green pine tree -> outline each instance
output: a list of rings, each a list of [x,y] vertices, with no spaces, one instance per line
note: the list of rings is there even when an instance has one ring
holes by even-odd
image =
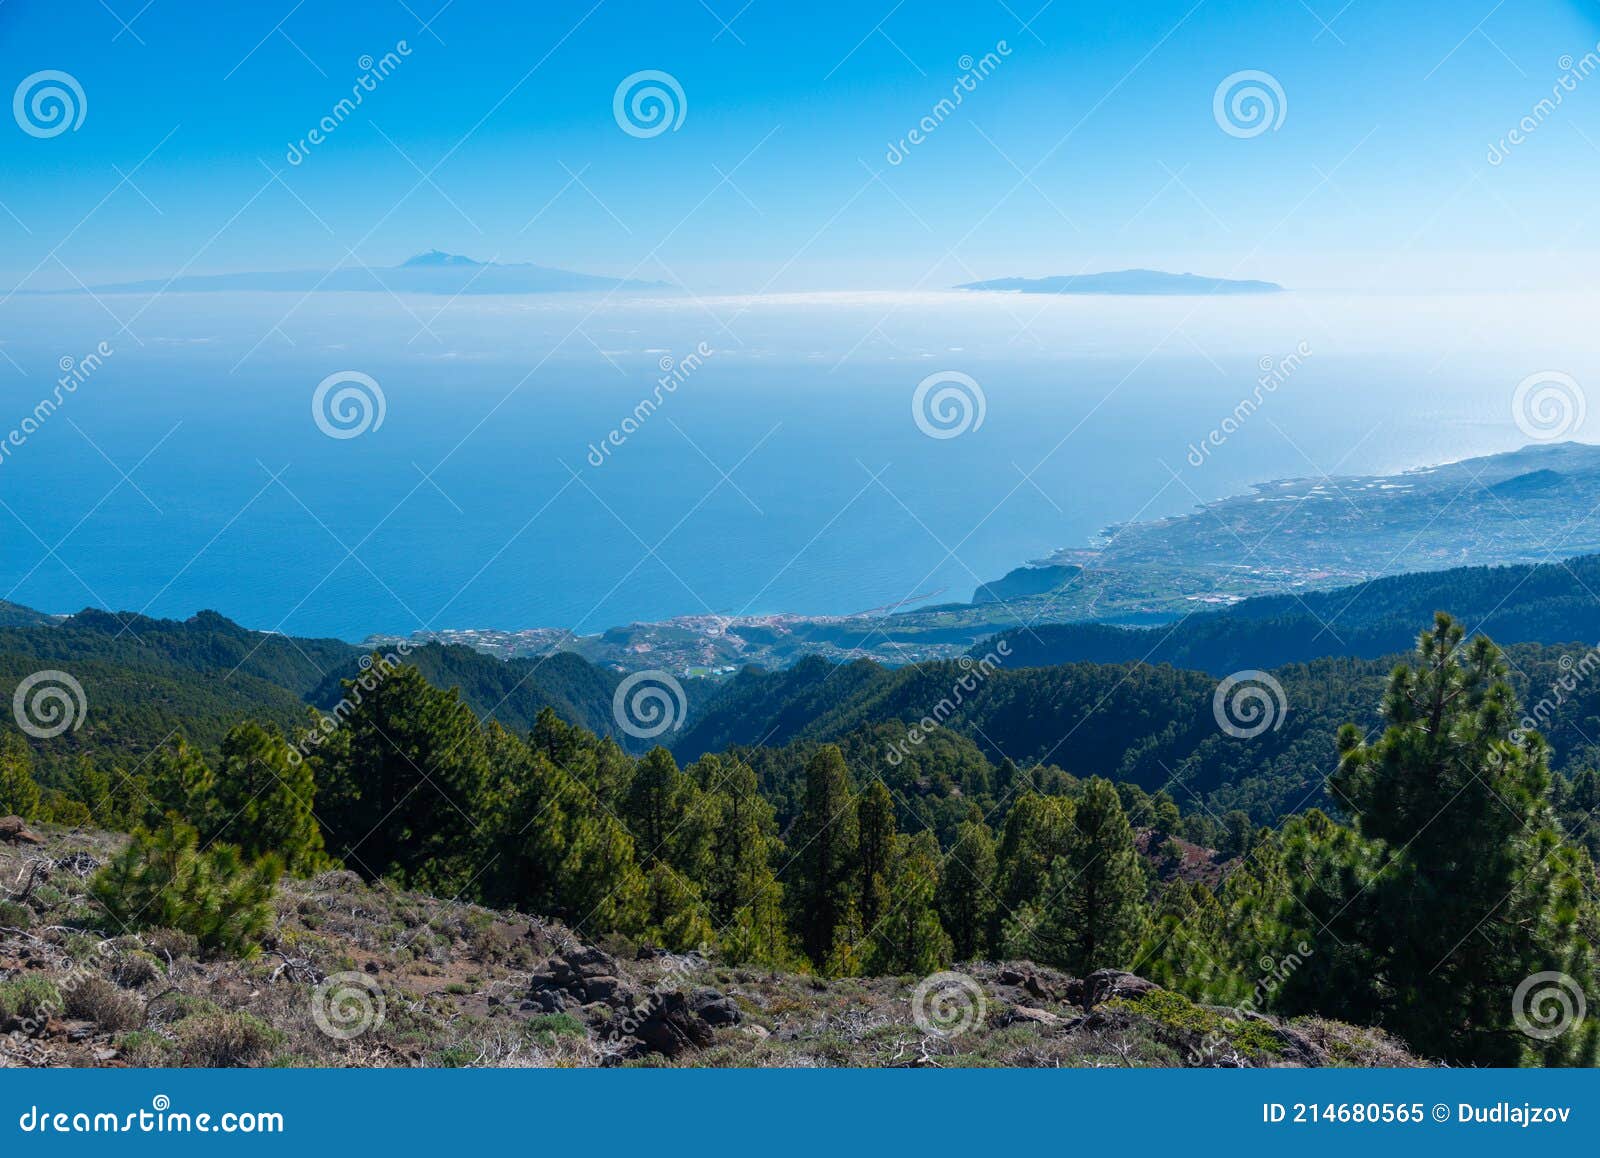
[[[319,749],[319,767],[334,786],[328,808],[318,810],[327,822],[330,848],[355,869],[451,896],[475,888],[488,855],[488,833],[478,818],[489,814],[492,804],[486,794],[490,776],[483,733],[477,719],[456,692],[432,688],[415,666],[403,665],[379,678],[370,671],[357,680],[344,681],[347,710],[344,726],[333,733],[340,741]]]
[[[837,941],[843,946],[855,945],[861,917],[854,904],[854,892],[857,838],[857,817],[849,770],[838,747],[827,744],[816,751],[806,766],[804,800],[790,839],[796,882],[790,891],[795,910],[795,923],[803,951],[816,967],[827,969]],[[847,915],[856,926],[855,936],[838,937]],[[840,959],[836,963],[854,972],[853,962]]]
[[[214,840],[201,849],[198,830],[172,813],[154,831],[136,830],[130,842],[90,880],[88,891],[117,928],[127,931],[156,927],[175,929],[195,935],[202,949],[216,955],[253,957],[274,918],[272,900],[282,863],[271,853],[251,861],[233,845]]]
[[[926,830],[914,835],[894,836],[889,873],[888,904],[873,926],[867,929],[867,951],[863,960],[868,972],[875,974],[929,974],[944,968],[951,958],[951,940],[942,927],[934,902],[939,882],[940,850],[933,833]]]
[[[1319,992],[1316,1006],[1331,1015],[1385,1025],[1422,1053],[1471,1064],[1592,1064],[1600,1038],[1600,1024],[1591,1020],[1549,1039],[1521,1033],[1512,1008],[1519,985],[1536,974],[1559,974],[1593,1006],[1597,998],[1589,936],[1595,913],[1586,892],[1595,877],[1587,854],[1565,841],[1551,811],[1545,743],[1537,733],[1517,731],[1519,711],[1498,649],[1482,635],[1465,642],[1462,626],[1441,612],[1432,630],[1422,633],[1414,662],[1396,668],[1383,701],[1384,734],[1369,743],[1351,725],[1340,734],[1341,763],[1330,788],[1355,822],[1351,833],[1324,820],[1303,822],[1298,842],[1286,845],[1296,897],[1341,940],[1361,948],[1340,972],[1352,983],[1344,992]]]
[[[32,776],[32,753],[21,737],[9,732],[0,733],[0,815],[17,815],[25,819],[35,819],[38,815],[41,803],[40,789]]]
[[[200,752],[180,735],[156,751],[148,763],[148,794],[143,803],[141,820],[147,825],[160,825],[168,812],[175,813],[184,818],[206,837],[214,835],[218,817],[214,772]]]
[[[936,899],[937,908],[943,925],[952,940],[952,951],[955,961],[967,961],[981,958],[989,952],[989,932],[996,906],[995,878],[997,871],[996,843],[992,832],[976,808],[970,808],[966,818],[957,827],[954,840],[944,857]]]
[[[705,877],[705,892],[714,923],[719,930],[724,959],[778,966],[792,961],[794,955],[783,917],[783,891],[772,869],[781,852],[772,805],[760,795],[755,771],[744,760],[707,755],[688,770],[700,787],[711,811],[709,861]]]
[[[991,945],[999,946],[1003,938],[1003,922],[1040,898],[1051,866],[1057,858],[1065,855],[1071,845],[1073,800],[1028,792],[1019,797],[1007,815],[998,850],[995,882],[996,904],[991,916],[989,935]]]
[[[278,854],[289,873],[304,876],[319,871],[330,863],[324,851],[322,833],[314,812],[315,786],[312,768],[303,761],[291,760],[291,749],[282,736],[251,721],[234,726],[223,739],[216,785],[218,812],[226,836],[252,857],[267,852]]]
[[[891,871],[897,828],[893,799],[883,781],[875,779],[857,798],[856,896],[858,913],[866,930],[872,931],[887,911],[891,896]]]
[[[1144,926],[1145,869],[1114,785],[1098,776],[1090,780],[1074,807],[1068,851],[1053,862],[1040,897],[1007,923],[1008,952],[1054,965],[1081,976],[1099,968],[1125,968],[1135,957]]]
[[[486,893],[498,903],[554,915],[587,932],[643,933],[648,924],[646,880],[637,863],[633,838],[623,824],[602,807],[592,788],[550,761],[544,749],[534,750],[496,724],[486,730],[487,755],[495,774],[487,795],[493,805],[485,814],[495,852],[490,869],[484,873]]]

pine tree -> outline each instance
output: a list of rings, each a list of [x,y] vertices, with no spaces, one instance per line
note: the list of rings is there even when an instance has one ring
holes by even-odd
[[[1523,1061],[1593,1064],[1600,1024],[1582,1024],[1557,1037],[1542,1039],[1517,1031],[1512,998],[1522,981],[1539,973],[1560,973],[1593,1004],[1597,997],[1587,933],[1595,919],[1584,889],[1594,872],[1586,854],[1563,840],[1550,806],[1545,742],[1537,733],[1517,731],[1518,709],[1497,647],[1480,635],[1465,643],[1463,627],[1441,612],[1432,630],[1421,634],[1414,663],[1396,668],[1383,701],[1386,732],[1370,743],[1351,725],[1340,734],[1341,763],[1330,788],[1355,821],[1348,836],[1327,822],[1303,833],[1300,856],[1316,875],[1295,877],[1296,899],[1314,904],[1313,885],[1331,894],[1330,932],[1364,949],[1356,974],[1368,980],[1348,992],[1319,994],[1318,1007],[1337,1017],[1352,1009],[1392,1030],[1418,1051],[1465,1063],[1503,1065]]]
[[[424,887],[449,896],[474,885],[487,858],[487,834],[476,817],[487,813],[485,793],[489,778],[484,738],[477,719],[456,692],[433,688],[413,665],[402,665],[379,678],[371,671],[344,684],[348,709],[344,727],[333,732],[343,743],[323,746],[320,763],[336,786],[329,809],[319,810],[328,824],[331,848],[354,867],[371,875],[390,876],[411,887]]]
[[[835,941],[847,915],[859,927],[860,916],[854,905],[853,885],[857,838],[856,809],[847,766],[838,747],[825,744],[807,763],[803,806],[789,841],[795,860],[796,883],[791,892],[802,949],[817,968],[827,968],[830,958],[835,958]],[[846,936],[841,944],[854,944],[854,937]],[[846,968],[850,963],[840,960],[836,963]]]
[[[111,776],[90,756],[84,754],[75,761],[67,788],[69,796],[82,804],[87,811],[90,822],[109,829],[122,830],[130,826],[131,818],[122,812]]]
[[[312,770],[305,762],[292,760],[289,745],[276,730],[270,731],[251,721],[233,727],[222,741],[216,788],[218,811],[227,836],[248,856],[272,851],[281,858],[288,873],[306,876],[327,866],[321,830],[314,812],[315,785]]]
[[[925,830],[914,835],[894,836],[889,875],[888,904],[874,925],[867,928],[867,951],[863,958],[867,972],[874,974],[929,974],[937,971],[950,962],[951,941],[941,924],[934,902],[939,882],[940,849],[932,832]]]
[[[601,806],[592,789],[496,724],[486,730],[485,742],[494,777],[487,795],[494,805],[485,815],[496,854],[486,877],[486,890],[496,901],[529,911],[554,915],[589,933],[608,931],[640,934],[648,924],[646,880],[636,861],[633,839],[624,825]]]
[[[992,832],[976,808],[970,808],[966,818],[958,826],[951,846],[944,856],[935,903],[943,925],[951,938],[953,958],[959,962],[979,959],[988,952],[990,924],[996,908],[995,880],[997,867],[996,846]]]
[[[1149,823],[1156,841],[1163,840],[1179,832],[1182,826],[1182,817],[1177,804],[1166,791],[1162,790],[1151,797],[1148,815]],[[1134,812],[1130,810],[1130,814],[1136,816],[1145,816],[1143,812]]]
[[[615,811],[621,809],[633,776],[634,764],[611,738],[599,738],[585,730],[563,722],[548,705],[540,710],[529,738],[529,746],[540,752],[553,764],[582,781],[593,790],[600,803]]]
[[[893,800],[882,780],[876,779],[857,797],[856,897],[859,915],[869,935],[887,911],[892,894],[890,878],[897,827]]]
[[[233,845],[215,840],[202,849],[197,830],[172,813],[154,831],[136,830],[130,843],[90,880],[88,891],[117,927],[127,930],[156,927],[172,928],[192,934],[207,953],[232,956],[254,956],[273,919],[272,899],[282,862],[270,854],[251,861]]]
[[[715,931],[707,918],[707,909],[695,885],[680,874],[664,861],[657,860],[646,873],[646,906],[650,935],[668,949],[679,952],[694,949],[708,950],[715,943]]]
[[[711,811],[709,861],[705,877],[705,892],[713,921],[719,931],[724,958],[733,963],[786,964],[794,958],[782,913],[783,891],[771,868],[780,850],[772,805],[760,796],[755,772],[744,760],[707,755],[689,769]]]
[[[1227,812],[1222,819],[1226,834],[1226,841],[1222,850],[1235,856],[1245,856],[1250,850],[1254,826],[1248,813],[1238,809]]]
[[[1098,776],[1090,780],[1074,808],[1068,851],[1053,862],[1039,899],[1007,923],[1009,952],[1084,975],[1098,968],[1125,968],[1135,955],[1143,931],[1146,884],[1145,869],[1134,844],[1132,831],[1113,784]]]
[[[1007,816],[997,854],[998,867],[995,879],[996,906],[991,916],[989,935],[991,945],[1001,945],[1003,923],[1040,897],[1051,865],[1070,848],[1073,801],[1064,797],[1050,797],[1030,792],[1019,797]]]
[[[1166,988],[1210,1004],[1228,1004],[1248,996],[1240,974],[1231,967],[1232,952],[1225,938],[1223,909],[1215,894],[1203,883],[1173,880],[1160,891],[1149,926],[1130,969]]]
[[[666,855],[666,845],[670,834],[678,819],[680,773],[671,755],[663,747],[655,747],[636,765],[622,814],[635,838],[642,858],[647,861]]]
[[[679,770],[669,751],[656,746],[636,765],[621,813],[634,836],[641,863],[647,867],[661,859],[687,878],[700,879],[708,869],[711,818],[703,794],[693,779]]]
[[[41,802],[40,790],[32,776],[32,754],[26,743],[12,732],[0,733],[0,815],[20,815],[24,820],[38,817]]]
[[[142,820],[147,826],[160,824],[167,813],[172,812],[184,818],[206,838],[214,835],[218,820],[214,773],[200,752],[180,735],[152,755],[148,767],[148,795],[142,806]]]

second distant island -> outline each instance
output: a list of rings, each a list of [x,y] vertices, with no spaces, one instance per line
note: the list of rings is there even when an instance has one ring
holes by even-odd
[[[1033,278],[1011,277],[968,283],[954,287],[961,290],[1013,292],[1033,294],[1094,294],[1170,296],[1224,294],[1260,294],[1285,292],[1283,286],[1273,282],[1210,277],[1187,273],[1178,274],[1146,269],[1131,269],[1118,271]]]

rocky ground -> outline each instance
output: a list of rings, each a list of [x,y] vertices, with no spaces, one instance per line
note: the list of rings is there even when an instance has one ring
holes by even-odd
[[[158,929],[130,935],[99,927],[83,883],[120,839],[109,834],[39,828],[40,844],[0,836],[0,1066],[1127,1066],[1422,1065],[1382,1032],[1314,1019],[1280,1020],[1200,1006],[1133,975],[1106,971],[1079,980],[1024,962],[970,963],[937,978],[822,979],[741,967],[619,942],[587,943],[558,923],[366,884],[348,871],[283,883],[276,924],[261,955],[249,960],[205,960],[186,935]]]

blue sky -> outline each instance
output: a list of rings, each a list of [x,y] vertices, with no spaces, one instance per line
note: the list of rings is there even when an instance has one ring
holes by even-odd
[[[7,92],[39,69],[64,70],[82,85],[88,109],[78,130],[39,139],[4,121],[0,144],[0,278],[38,288],[122,278],[255,269],[323,268],[350,258],[384,266],[424,248],[677,281],[701,293],[857,288],[937,288],[973,278],[1152,265],[1340,288],[1390,283],[1436,288],[1592,282],[1600,219],[1592,192],[1600,169],[1600,73],[1581,81],[1496,165],[1486,155],[1600,40],[1596,3],[1159,0],[1128,5],[1008,0],[783,4],[770,0],[501,4],[432,0],[202,5],[171,0],[12,0],[0,8],[0,53]],[[1213,117],[1213,94],[1224,77],[1247,68],[1272,74],[1286,97],[1282,126],[1248,139],[1224,133]],[[645,140],[621,131],[612,98],[624,76],[648,68],[672,74],[687,98],[681,127]],[[284,157],[356,84],[363,56],[380,57],[405,41],[409,54],[300,165]],[[980,57],[1005,43],[1003,59],[899,165],[884,157],[957,83],[963,56]]]

